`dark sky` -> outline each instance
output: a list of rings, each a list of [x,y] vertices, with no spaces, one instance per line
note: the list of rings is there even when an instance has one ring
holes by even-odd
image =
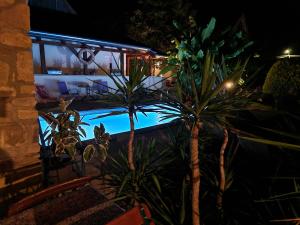
[[[298,51],[300,44],[300,11],[296,0],[281,0],[277,1],[265,0],[246,0],[234,1],[191,0],[193,3],[193,7],[198,13],[201,22],[206,23],[211,16],[217,17],[217,25],[222,26],[232,24],[244,12],[251,39],[255,41],[257,49],[272,54],[279,54],[285,47],[290,47]],[[72,30],[78,30],[78,33],[86,32],[87,36],[100,30],[110,30],[106,38],[111,39],[120,33],[125,32],[123,24],[128,17],[128,13],[137,7],[136,0],[124,0],[120,1],[112,0],[69,0],[69,2],[78,14],[77,16],[69,17],[64,22],[70,24],[63,29],[67,32],[72,28]],[[34,16],[33,26],[39,28],[40,25],[46,22]],[[59,22],[54,19],[47,22],[49,27],[59,27]],[[59,28],[53,28],[55,31],[60,32]]]

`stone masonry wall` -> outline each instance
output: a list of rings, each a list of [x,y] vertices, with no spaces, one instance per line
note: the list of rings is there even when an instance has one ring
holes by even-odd
[[[31,39],[27,34],[30,28],[30,12],[27,4],[27,0],[0,0],[0,178],[6,171],[28,165],[38,161],[38,157],[39,147],[37,141],[38,136],[37,113],[35,109],[33,65],[32,61],[31,44]]]

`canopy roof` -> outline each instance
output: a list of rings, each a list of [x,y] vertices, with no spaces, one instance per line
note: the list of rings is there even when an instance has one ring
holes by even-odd
[[[121,49],[125,48],[126,49],[141,51],[146,53],[147,52],[151,54],[156,54],[156,52],[149,48],[134,45],[119,43],[108,41],[92,39],[67,35],[57,34],[45,32],[35,31],[30,31],[29,34],[32,37],[38,39],[49,39],[59,41],[63,41],[74,42],[79,43],[83,45],[93,45]]]

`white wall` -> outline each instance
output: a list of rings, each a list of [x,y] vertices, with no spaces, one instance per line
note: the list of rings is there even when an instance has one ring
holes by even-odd
[[[106,75],[99,75],[95,76],[91,75],[53,75],[35,74],[35,84],[38,85],[44,85],[52,96],[55,97],[59,97],[60,95],[57,84],[57,81],[65,81],[69,90],[78,90],[80,93],[80,95],[85,95],[87,91],[83,88],[79,88],[73,83],[78,82],[83,82],[88,83],[91,88],[93,84],[93,80],[98,80],[100,79],[104,81],[107,81],[109,87],[114,89],[118,89],[117,88],[113,81]],[[150,76],[144,81],[144,83],[145,87],[149,87],[153,90],[157,89],[162,88],[162,82],[161,84],[162,77]],[[155,84],[154,86],[152,85]]]

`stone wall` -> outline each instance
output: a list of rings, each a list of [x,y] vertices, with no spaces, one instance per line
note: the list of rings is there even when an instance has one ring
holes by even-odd
[[[0,0],[0,176],[3,176],[6,171],[28,165],[37,162],[39,149],[38,142],[38,134],[37,113],[35,109],[33,65],[32,61],[31,44],[31,40],[27,34],[30,28],[30,12],[27,4],[27,0]]]

